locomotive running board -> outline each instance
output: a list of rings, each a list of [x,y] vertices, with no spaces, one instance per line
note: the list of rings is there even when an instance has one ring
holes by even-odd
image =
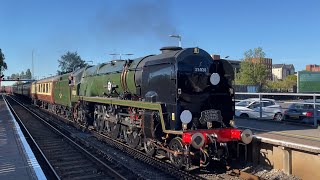
[[[158,111],[160,116],[161,121],[162,129],[164,133],[173,134],[182,135],[183,132],[181,131],[167,130],[165,127],[163,114],[162,109],[162,105],[164,104],[158,103],[154,103],[138,101],[124,100],[120,100],[115,98],[99,97],[91,97],[79,96],[79,100],[84,101],[98,103],[104,104],[108,104],[124,106],[128,106],[132,107],[145,109]]]

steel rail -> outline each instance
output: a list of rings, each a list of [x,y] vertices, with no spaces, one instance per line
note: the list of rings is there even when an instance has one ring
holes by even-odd
[[[6,97],[3,96],[3,98],[7,104],[15,118],[15,119],[19,121],[20,126],[22,126],[22,127],[27,134],[29,138],[30,138],[32,142],[36,147],[37,149],[40,153],[42,157],[43,159],[44,157],[45,162],[46,162],[50,169],[58,180],[60,180],[60,177],[59,176],[49,161],[46,157],[43,152],[40,148],[36,141],[35,141],[33,137],[28,130],[15,111],[11,105],[8,101]]]
[[[129,146],[128,145],[121,142],[113,139],[103,134],[99,134],[98,132],[92,132],[95,136],[99,138],[104,140],[106,143],[124,151],[129,154],[146,163],[156,167],[159,168],[165,168],[169,174],[179,176],[178,178],[187,179],[205,179],[201,177],[200,176],[196,176],[185,171],[178,169],[171,164],[161,161],[161,160],[154,157],[151,157],[140,151]]]
[[[161,171],[163,171],[163,168],[166,168],[168,174],[178,176],[183,179],[198,179],[200,180],[205,178],[191,174],[186,171],[181,170],[177,168],[171,164],[160,160],[160,159],[153,157],[151,157],[140,151],[134,148],[133,148],[122,142],[111,138],[106,135],[100,133],[93,130],[89,130],[96,138],[105,140],[104,141],[104,142],[120,150],[121,150],[130,155],[141,161],[153,166],[158,169],[162,168]],[[71,123],[73,125],[78,128],[82,128],[82,130],[86,128],[85,126],[77,124],[75,122],[65,118],[65,117],[55,114],[52,115],[54,115],[62,119],[67,123]],[[42,110],[47,113],[48,113],[53,114],[49,111],[45,110],[46,109],[40,109]]]
[[[54,130],[57,133],[66,139],[74,145],[80,149],[95,160],[100,163],[109,170],[121,179],[125,180],[126,178],[120,174],[108,165],[107,164],[103,162],[85,149],[68,137],[59,130],[50,124],[44,119],[39,116],[35,113],[30,110],[22,104],[16,100],[12,98],[10,99],[12,99],[22,107],[30,113],[46,124],[48,126]]]

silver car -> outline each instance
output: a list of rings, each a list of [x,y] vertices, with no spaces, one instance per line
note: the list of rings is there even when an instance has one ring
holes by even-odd
[[[235,104],[235,115],[236,117],[249,118],[260,118],[260,110],[262,111],[262,119],[271,119],[279,121],[281,121],[283,116],[282,110],[281,106],[276,103],[275,100],[271,99],[262,98],[261,102],[259,98],[249,98],[251,99],[246,99],[239,102]],[[262,107],[262,109],[260,109],[260,103],[261,103]]]

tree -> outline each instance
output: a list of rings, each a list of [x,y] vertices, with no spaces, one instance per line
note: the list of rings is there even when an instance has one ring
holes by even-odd
[[[0,75],[2,75],[2,71],[3,71],[7,69],[7,65],[5,61],[4,62],[5,58],[4,53],[3,55],[1,48],[0,50]]]
[[[290,90],[295,86],[297,85],[297,76],[295,75],[288,75],[284,80],[284,84],[285,88],[289,91]]]
[[[20,74],[20,79],[25,79],[25,74],[23,70]]]
[[[266,84],[266,88],[273,91],[288,92],[293,91],[295,87],[297,84],[297,76],[295,75],[288,75],[284,80],[268,81]]]
[[[260,89],[261,89],[264,84],[265,86],[266,81],[267,73],[265,65],[261,63],[262,59],[265,57],[265,53],[263,51],[261,47],[258,47],[253,50],[251,49],[245,52],[244,54],[244,58],[240,64],[240,71],[237,75],[237,83],[241,84],[250,85],[258,85]]]
[[[87,65],[84,60],[82,60],[80,56],[79,56],[77,52],[69,52],[69,50],[66,54],[62,55],[60,59],[58,60],[59,66],[62,69],[57,73],[66,73],[71,72],[75,69],[85,67]]]
[[[30,70],[31,69],[27,69],[26,73],[25,74],[25,78],[27,79],[31,79],[32,78],[32,74]]]
[[[10,76],[6,77],[9,79],[9,78],[12,79],[18,79],[16,78],[25,79],[30,79],[32,78],[31,75],[32,77],[30,69],[26,69],[28,70],[26,72],[22,71],[21,73],[14,73]]]
[[[11,79],[15,79],[20,78],[20,74],[18,73],[15,74],[15,73],[11,75]]]

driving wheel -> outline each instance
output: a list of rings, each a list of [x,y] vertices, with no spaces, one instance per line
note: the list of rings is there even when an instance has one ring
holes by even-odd
[[[119,133],[120,125],[109,121],[107,121],[106,125],[106,129],[108,134],[112,139],[116,139],[118,137]]]
[[[129,134],[127,130],[125,127],[123,134],[124,132],[124,137],[129,146],[133,148],[139,148],[141,138],[138,131],[134,131],[130,133]]]
[[[144,141],[144,147],[145,151],[148,156],[154,156],[155,154],[155,146],[153,142],[150,138],[146,138]]]
[[[169,157],[172,164],[178,168],[182,168],[184,165],[185,161],[185,157],[182,153],[184,152],[183,148],[182,139],[178,137],[176,137],[170,141],[169,147],[171,151],[173,151],[174,152],[169,152]]]

